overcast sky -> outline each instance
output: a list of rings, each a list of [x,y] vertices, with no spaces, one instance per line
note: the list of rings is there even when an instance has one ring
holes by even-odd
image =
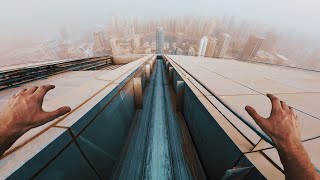
[[[320,0],[116,0],[112,1],[108,0],[0,0],[0,51],[10,40],[19,42],[19,40],[37,37],[37,35],[49,35],[55,33],[62,27],[67,27],[73,29],[81,29],[105,25],[109,16],[113,14],[127,16],[133,15],[150,17],[155,16],[169,16],[192,15],[217,16],[230,15],[277,27],[280,29],[290,29],[294,31],[320,37]]]

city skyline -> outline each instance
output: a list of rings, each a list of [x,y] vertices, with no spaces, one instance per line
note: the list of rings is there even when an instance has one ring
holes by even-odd
[[[307,68],[312,64],[312,68],[317,67],[319,63],[317,61],[318,56],[317,49],[306,45],[301,38],[294,36],[282,33],[276,29],[265,25],[257,24],[231,16],[215,17],[188,16],[153,18],[142,18],[138,16],[112,16],[107,24],[96,29],[89,30],[76,35],[69,29],[65,27],[60,28],[55,37],[48,40],[42,40],[31,47],[22,50],[18,49],[8,53],[5,59],[10,61],[10,63],[18,63],[32,61],[60,59],[75,58],[106,55],[107,54],[115,55],[126,54],[145,54],[156,53],[156,28],[161,25],[164,31],[163,54],[199,55],[200,38],[204,37],[213,38],[217,40],[216,44],[212,50],[213,45],[209,43],[211,53],[204,51],[203,57],[207,53],[206,57],[226,58],[241,59],[241,54],[244,50],[249,37],[254,36],[264,37],[265,39],[254,52],[254,57],[249,56],[241,60],[251,60],[268,63],[295,66]],[[6,65],[3,60],[1,65]],[[209,55],[213,52],[215,55]],[[0,54],[0,59],[3,59]]]

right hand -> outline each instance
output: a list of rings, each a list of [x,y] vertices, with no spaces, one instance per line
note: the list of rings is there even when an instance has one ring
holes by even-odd
[[[267,96],[270,100],[272,105],[272,109],[269,118],[264,118],[259,115],[253,107],[247,106],[245,108],[248,113],[255,121],[266,134],[268,134],[275,144],[277,146],[283,146],[296,145],[301,144],[301,135],[297,117],[294,112],[292,107],[287,106],[285,102],[279,100],[278,98],[271,94],[267,94]]]

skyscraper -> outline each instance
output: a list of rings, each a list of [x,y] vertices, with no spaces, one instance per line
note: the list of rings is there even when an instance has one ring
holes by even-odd
[[[203,38],[202,36],[201,42],[200,40],[198,55],[200,57],[204,57],[206,50],[208,42],[208,39],[205,35]]]
[[[264,40],[264,38],[251,35],[248,40],[240,56],[241,61],[242,60],[253,59],[256,55],[260,48]]]
[[[215,57],[221,57],[219,58],[225,57],[226,53],[228,49],[229,43],[230,43],[231,37],[229,34],[225,33],[223,33],[221,38],[220,39],[217,44],[217,47],[215,53]]]
[[[119,51],[118,43],[118,39],[116,38],[111,38],[110,40],[110,44],[112,52],[113,55],[117,55]]]
[[[215,50],[217,42],[217,39],[216,38],[208,37],[208,41],[205,53],[205,57],[213,57],[214,55]]]
[[[141,46],[141,37],[138,35],[137,34],[134,38],[134,49],[139,49]]]
[[[163,27],[157,27],[156,34],[156,53],[159,54],[163,54],[164,50],[163,52],[164,46],[164,31]]]
[[[104,32],[94,32],[94,43],[97,47],[95,48],[100,49],[106,48],[105,47],[105,43],[106,45],[105,40],[103,33]]]
[[[196,52],[195,54],[195,49],[192,47],[190,47],[188,52],[188,56],[195,56]]]

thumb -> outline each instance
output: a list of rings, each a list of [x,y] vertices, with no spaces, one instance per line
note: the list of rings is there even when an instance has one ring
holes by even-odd
[[[65,107],[61,107],[54,111],[50,112],[46,112],[45,115],[46,113],[46,118],[47,122],[57,118],[71,111],[71,108],[67,106],[63,106]]]
[[[262,124],[262,127],[265,121],[265,119],[258,114],[255,109],[250,106],[246,106],[245,109],[250,116],[254,119],[257,124],[261,127]]]

